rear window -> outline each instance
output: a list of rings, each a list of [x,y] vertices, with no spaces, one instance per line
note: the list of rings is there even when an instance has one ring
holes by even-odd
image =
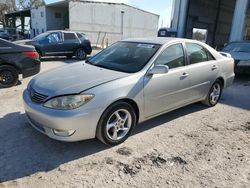
[[[214,60],[213,56],[207,51],[209,50],[207,50],[200,45],[199,44],[191,43],[186,43],[186,47],[189,59],[189,64],[194,64],[207,61]]]
[[[64,40],[67,41],[72,41],[76,40],[76,37],[74,33],[64,33]]]
[[[77,33],[78,38],[82,41],[86,40],[87,39],[85,34],[79,33]]]

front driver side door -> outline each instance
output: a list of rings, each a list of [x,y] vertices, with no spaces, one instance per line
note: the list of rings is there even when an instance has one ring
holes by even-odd
[[[144,114],[146,119],[150,117],[161,113],[166,112],[179,106],[181,106],[189,102],[191,97],[190,94],[190,89],[189,70],[187,66],[185,66],[185,59],[183,47],[182,43],[178,43],[167,47],[159,56],[155,61],[153,65],[167,65],[169,68],[169,72],[165,74],[145,75],[144,82]]]
[[[39,42],[41,49],[45,55],[54,55],[59,54],[63,51],[62,44],[62,36],[61,32],[53,32],[51,33],[41,40]]]

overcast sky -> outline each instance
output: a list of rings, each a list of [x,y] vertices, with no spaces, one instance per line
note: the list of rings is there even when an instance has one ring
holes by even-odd
[[[150,12],[160,15],[159,26],[160,28],[162,24],[163,21],[163,26],[166,27],[170,27],[170,23],[172,7],[173,0],[95,0],[93,1],[112,2],[116,2],[125,3],[129,5],[134,6],[138,8],[143,9]],[[58,0],[46,0],[44,1],[48,4],[49,3],[60,1]]]

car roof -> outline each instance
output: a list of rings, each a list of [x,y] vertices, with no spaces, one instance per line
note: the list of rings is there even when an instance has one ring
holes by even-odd
[[[47,33],[59,32],[68,33],[80,33],[78,32],[72,31],[58,30],[49,30],[51,31],[47,31]]]
[[[177,42],[190,41],[192,40],[180,38],[168,37],[154,37],[152,38],[140,38],[126,39],[121,41],[128,42],[144,43],[155,44],[157,44],[162,45],[169,42],[174,42],[172,41]]]

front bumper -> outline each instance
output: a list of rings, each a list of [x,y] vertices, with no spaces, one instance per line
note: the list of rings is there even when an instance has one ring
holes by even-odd
[[[39,104],[32,101],[29,94],[29,91],[26,89],[23,94],[24,106],[28,121],[35,129],[44,134],[52,138],[57,140],[70,142],[83,140],[90,139],[95,137],[96,129],[99,119],[102,113],[101,109],[90,109],[86,110],[83,106],[79,108],[72,110],[56,110],[47,108],[42,105],[44,104]],[[71,136],[59,136],[55,134],[53,130],[76,130]]]

